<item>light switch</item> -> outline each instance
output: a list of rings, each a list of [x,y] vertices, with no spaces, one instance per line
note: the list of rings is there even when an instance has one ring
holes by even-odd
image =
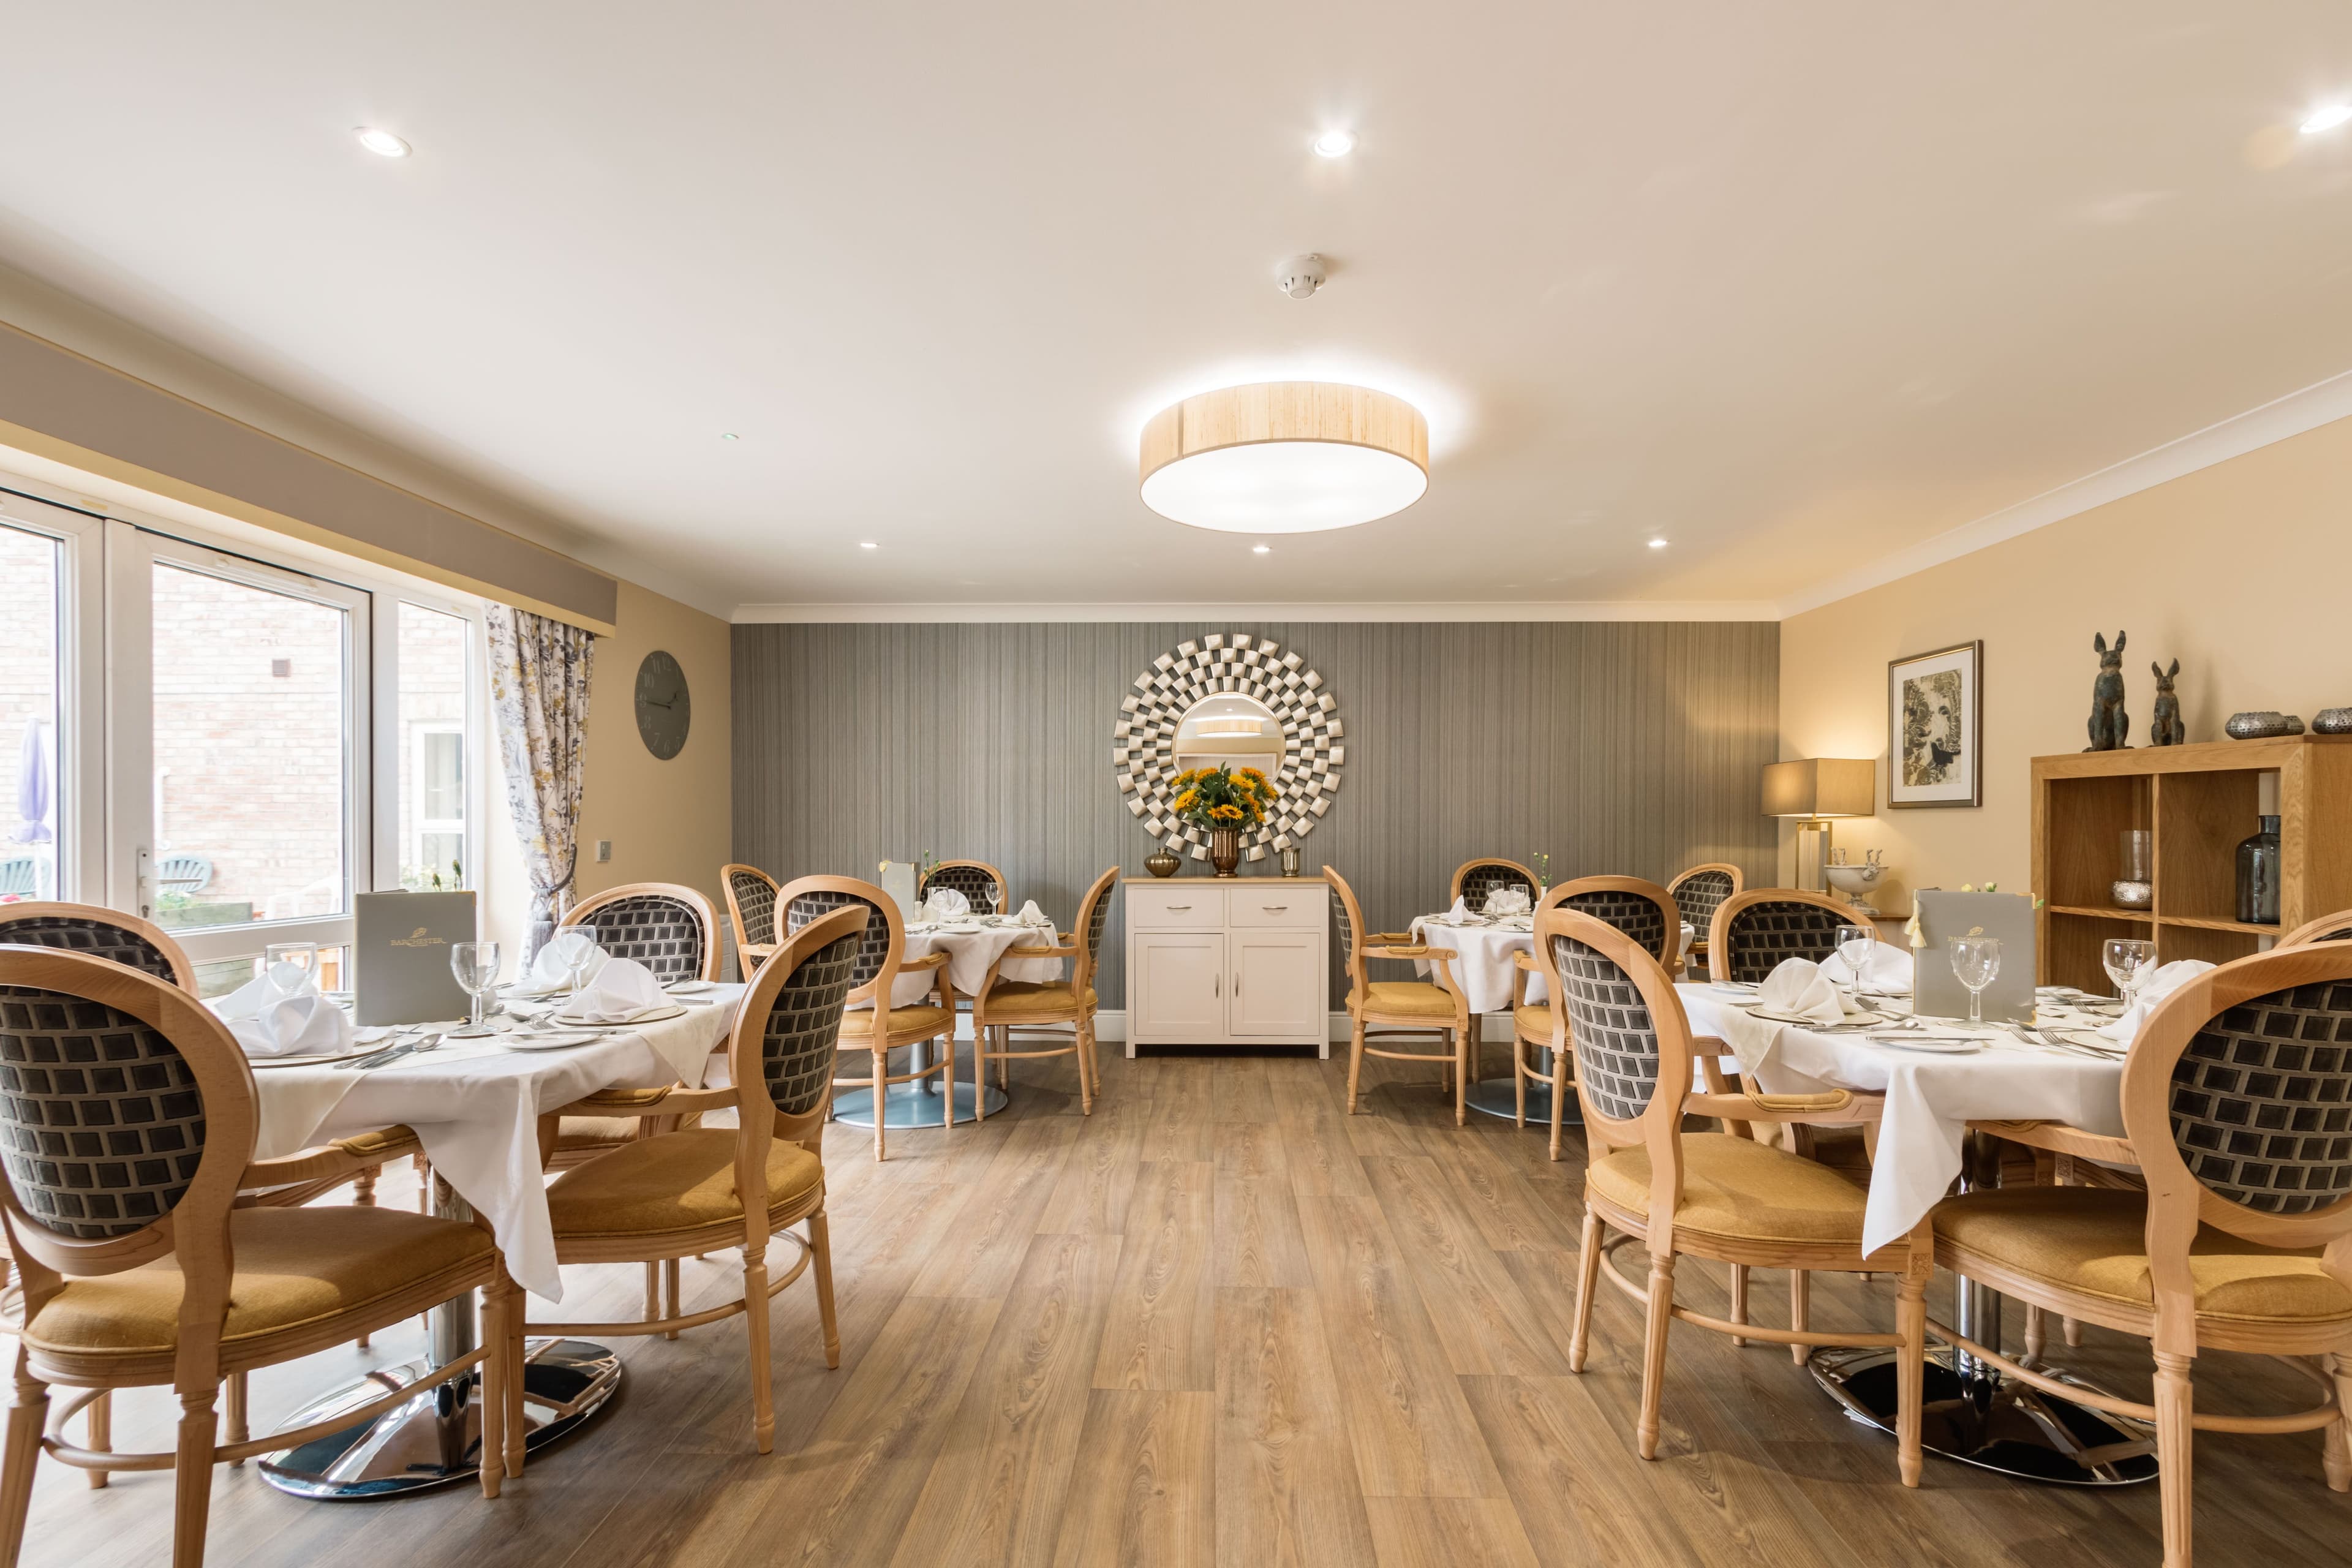
[[[609,863],[612,858],[613,841],[606,839],[595,840],[595,848],[594,860],[599,863]]]

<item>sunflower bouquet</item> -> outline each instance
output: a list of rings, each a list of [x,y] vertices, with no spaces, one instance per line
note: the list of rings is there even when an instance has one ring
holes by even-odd
[[[1181,819],[1208,830],[1242,831],[1261,826],[1277,792],[1266,775],[1255,767],[1223,765],[1184,772],[1172,782],[1177,792],[1171,805],[1172,812]]]

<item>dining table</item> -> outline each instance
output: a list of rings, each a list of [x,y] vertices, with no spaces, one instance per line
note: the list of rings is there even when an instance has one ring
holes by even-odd
[[[1718,1039],[1747,1086],[1769,1094],[1802,1094],[1843,1089],[1884,1098],[1871,1157],[1862,1245],[1864,1257],[1907,1236],[1957,1183],[1962,1191],[2000,1184],[2003,1159],[1995,1126],[2049,1122],[2105,1136],[2122,1135],[2121,1083],[2128,1041],[2105,1038],[2121,1004],[2065,988],[2040,988],[2031,1022],[1977,1024],[1913,1016],[1907,992],[1856,993],[1838,1023],[1794,1022],[1763,1016],[1757,987],[1688,981],[1676,986],[1696,1040]],[[1931,1350],[1923,1442],[1931,1451],[2017,1477],[2081,1485],[2135,1485],[2158,1473],[2150,1427],[2032,1389],[1963,1352]],[[1892,1432],[1895,1408],[1893,1352],[1835,1349],[1817,1352],[1809,1363],[1818,1381],[1856,1418]],[[2004,1299],[1984,1282],[1957,1278],[1953,1328],[1979,1344],[2000,1345]],[[2096,1394],[2107,1392],[2042,1360],[2034,1370]]]
[[[902,962],[925,958],[935,952],[947,953],[946,979],[960,998],[971,998],[988,985],[992,965],[999,981],[1046,984],[1064,978],[1064,960],[1059,957],[1007,957],[1013,947],[1055,947],[1060,940],[1052,922],[1024,924],[1014,915],[973,915],[949,921],[915,921],[906,926]],[[986,1094],[986,1110],[992,1115],[1010,1103],[1006,1090],[977,1084],[977,1064],[960,1045],[958,1067],[971,1066],[971,1075],[954,1084],[952,1109],[936,1076],[887,1089],[882,1117],[887,1128],[937,1127],[974,1119],[978,1096]],[[835,1119],[849,1126],[869,1129],[874,1125],[873,1089],[844,1088],[835,1092]],[[933,994],[936,970],[901,971],[893,980],[893,1007],[919,1005]],[[921,1071],[935,1060],[930,1040],[910,1047],[910,1071]]]
[[[326,1063],[282,1065],[254,1058],[258,1115],[257,1157],[268,1158],[394,1125],[413,1129],[431,1166],[434,1211],[446,1218],[487,1220],[512,1277],[531,1294],[552,1302],[563,1299],[539,1142],[540,1117],[601,1089],[702,1083],[713,1053],[730,1033],[745,986],[690,981],[667,990],[664,1005],[640,1022],[555,1032],[519,1015],[544,1010],[519,994],[487,1037],[457,1038],[455,1020],[381,1032],[370,1054]],[[270,1485],[301,1497],[339,1500],[392,1496],[460,1480],[476,1474],[479,1376],[446,1383],[370,1421],[264,1458],[257,1468]],[[610,1348],[581,1340],[528,1340],[525,1389],[526,1448],[542,1446],[576,1427],[604,1405],[621,1383],[622,1365]],[[432,1310],[427,1357],[373,1371],[358,1382],[320,1396],[289,1419],[289,1429],[322,1422],[420,1379],[477,1346],[478,1305],[471,1290]]]

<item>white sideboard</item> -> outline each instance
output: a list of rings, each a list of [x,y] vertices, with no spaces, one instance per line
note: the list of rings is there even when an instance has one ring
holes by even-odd
[[[1153,879],[1126,878],[1128,1047],[1130,1058],[1139,1045],[1315,1047],[1327,1058],[1328,885],[1320,878]]]

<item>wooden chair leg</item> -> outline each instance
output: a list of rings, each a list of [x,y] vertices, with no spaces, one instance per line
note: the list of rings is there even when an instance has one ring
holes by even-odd
[[[1076,1054],[1081,1084],[1082,1115],[1090,1116],[1092,1105],[1100,1090],[1089,1068],[1091,1049],[1088,1040],[1090,1025],[1082,1018],[1076,1025]]]
[[[645,1279],[645,1321],[650,1322],[661,1318],[660,1302],[660,1276],[658,1261],[648,1260],[644,1264]]]
[[[1637,1427],[1637,1450],[1644,1460],[1655,1458],[1661,1423],[1662,1388],[1673,1304],[1675,1256],[1652,1254],[1647,1283],[1648,1300],[1645,1305],[1645,1331],[1640,1413]]]
[[[1466,1123],[1466,1092],[1471,1074],[1472,1053],[1475,1048],[1472,1038],[1474,1025],[1454,1030],[1454,1110],[1457,1128]]]
[[[662,1266],[664,1292],[666,1300],[665,1317],[675,1318],[680,1315],[681,1277],[681,1264],[679,1258],[673,1258],[664,1260]],[[678,1338],[678,1331],[673,1330],[663,1334],[665,1339],[674,1341]]]
[[[369,1166],[359,1172],[354,1179],[352,1205],[357,1207],[375,1207],[375,1189],[381,1166]]]
[[[837,1370],[840,1364],[840,1346],[827,1215],[821,1210],[810,1216],[809,1230],[813,1266],[827,1368]]]
[[[2039,1365],[2046,1342],[2046,1317],[2040,1307],[2029,1303],[2026,1307],[2023,1328],[2023,1353],[2021,1363],[2028,1366]]]
[[[885,1138],[887,1086],[888,1047],[879,1043],[883,1026],[881,1016],[877,1016],[875,1025],[877,1043],[872,1052],[872,1109],[876,1163],[881,1163],[886,1159]]]
[[[523,1474],[529,1430],[524,1398],[527,1366],[528,1293],[515,1285],[509,1293],[509,1306],[502,1331],[507,1335],[509,1378],[502,1387],[505,1409],[504,1440],[506,1452],[505,1473],[509,1478],[519,1478]]]
[[[1810,1276],[1807,1271],[1791,1269],[1790,1276],[1790,1318],[1791,1330],[1805,1331],[1810,1329]],[[1801,1344],[1792,1344],[1790,1348],[1794,1363],[1801,1368],[1805,1364],[1812,1348]]]
[[[478,1479],[485,1499],[498,1498],[505,1470],[505,1426],[509,1413],[508,1379],[510,1374],[509,1349],[507,1327],[510,1311],[505,1286],[496,1284],[480,1292],[478,1307],[479,1342],[492,1352],[476,1371],[481,1385],[478,1398],[480,1423]]]
[[[1903,1341],[1897,1352],[1897,1410],[1898,1470],[1903,1486],[1917,1488],[1923,1468],[1922,1435],[1926,1327],[1926,1293],[1928,1269],[1914,1268],[1899,1284],[1896,1307],[1896,1329]]]
[[[1582,1219],[1580,1239],[1579,1280],[1573,1310],[1569,1363],[1571,1373],[1582,1373],[1586,1360],[1593,1296],[1597,1283],[1604,1230],[1599,1215],[1588,1208]]]
[[[1568,1058],[1564,1051],[1555,1050],[1552,1055],[1550,1078],[1551,1105],[1549,1152],[1550,1161],[1556,1163],[1561,1160],[1565,1104],[1570,1091],[1571,1084],[1563,1067]]]
[[[4,1455],[0,1455],[0,1563],[14,1568],[19,1558],[26,1526],[30,1500],[48,1411],[47,1385],[31,1377],[21,1348],[17,1357],[13,1399],[8,1412]]]
[[[1010,1026],[1000,1026],[998,1029],[998,1052],[997,1060],[999,1082],[997,1087],[1009,1093],[1010,1083]]]
[[[2331,1369],[2336,1398],[2337,1418],[2324,1430],[2324,1472],[2329,1489],[2339,1492],[2352,1490],[2352,1356],[2338,1353],[2322,1359]]]
[[[1744,1324],[1748,1322],[1749,1269],[1748,1265],[1734,1263],[1729,1266],[1729,1321]],[[1730,1342],[1735,1348],[1743,1348],[1748,1342],[1744,1336],[1732,1336]]]
[[[233,1445],[246,1441],[249,1436],[249,1378],[246,1372],[230,1373],[226,1379],[226,1442]],[[231,1460],[232,1466],[242,1467],[244,1460]]]
[[[2191,1501],[2193,1391],[2190,1374],[2191,1356],[2160,1351],[2156,1352],[2155,1398],[2163,1545],[2163,1568],[2191,1568]]]
[[[1525,1058],[1524,1043],[1515,1027],[1511,1046],[1515,1101],[1515,1127],[1525,1130],[1527,1117],[1527,1086],[1530,1069]]]
[[[768,1273],[765,1258],[765,1245],[743,1247],[743,1293],[749,1333],[749,1357],[753,1395],[755,1445],[760,1454],[772,1452],[775,1424],[770,1352],[771,1306],[767,1292]]]
[[[1348,1082],[1348,1114],[1358,1115],[1360,1098],[1360,1080],[1365,1048],[1365,1027],[1360,1018],[1355,1018],[1351,1026]]]
[[[181,1391],[182,1414],[178,1425],[174,1468],[174,1504],[172,1568],[202,1568],[216,1448],[218,1385],[209,1384],[200,1389]]]

